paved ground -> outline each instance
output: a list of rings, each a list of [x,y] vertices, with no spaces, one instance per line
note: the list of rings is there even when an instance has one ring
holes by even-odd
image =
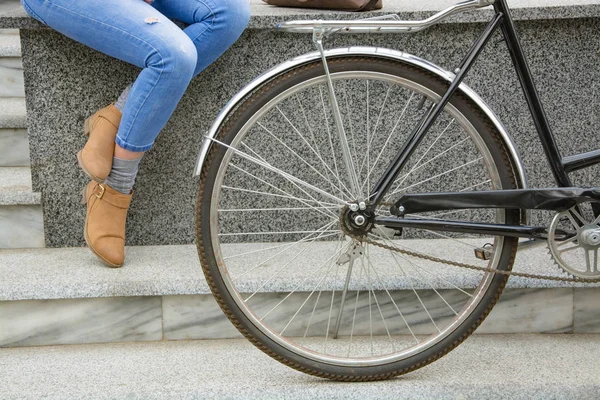
[[[600,356],[600,335],[496,335],[471,338],[452,353],[430,366],[391,381],[358,384],[330,382],[296,372],[267,357],[244,340],[214,341],[195,341],[0,349],[0,399],[65,399],[78,398],[101,399],[160,399],[233,398],[380,399],[422,398],[475,399],[598,399],[600,395],[600,375],[598,371]]]

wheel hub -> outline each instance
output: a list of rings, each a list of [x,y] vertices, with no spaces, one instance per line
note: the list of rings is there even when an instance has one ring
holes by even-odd
[[[359,209],[354,211],[351,206],[347,206],[342,209],[340,218],[343,231],[349,234],[360,237],[365,236],[373,229],[375,216],[373,212],[367,207],[363,210]]]

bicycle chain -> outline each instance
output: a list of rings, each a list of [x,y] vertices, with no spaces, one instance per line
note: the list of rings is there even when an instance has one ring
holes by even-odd
[[[375,241],[365,237],[357,236],[348,231],[343,219],[343,212],[340,215],[340,226],[343,233],[350,238],[359,242],[369,244],[394,252],[422,259],[467,269],[503,275],[552,281],[556,281],[578,283],[600,283],[600,278],[595,279],[575,277],[559,277],[546,275],[534,274],[512,271],[499,270],[491,267],[485,267],[443,259],[408,250],[404,250]]]

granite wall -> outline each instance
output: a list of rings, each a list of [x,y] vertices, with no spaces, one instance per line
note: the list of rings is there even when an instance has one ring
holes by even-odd
[[[84,242],[82,232],[86,209],[80,203],[80,192],[87,180],[78,167],[75,154],[84,145],[83,122],[87,116],[115,99],[123,88],[134,79],[139,70],[87,48],[51,30],[21,30],[34,191],[42,191],[47,245],[52,247],[81,246]],[[249,29],[225,55],[194,80],[170,121],[142,163],[128,220],[127,239],[129,245],[170,244],[190,243],[194,241],[194,205],[198,181],[192,174],[202,136],[228,99],[259,73],[288,58],[313,50],[310,36],[287,34],[266,29]],[[598,18],[520,21],[517,25],[562,152],[566,155],[595,148],[598,136],[594,129],[598,124],[598,86],[600,79]],[[496,110],[513,136],[525,164],[531,188],[552,185],[552,180],[505,47],[499,35],[492,41],[466,81]],[[438,26],[427,31],[409,35],[369,35],[354,37],[340,35],[328,41],[327,46],[368,45],[395,48],[423,57],[451,70],[458,64],[471,43],[484,27],[478,23],[458,23]],[[597,185],[598,167],[572,176],[577,185]]]

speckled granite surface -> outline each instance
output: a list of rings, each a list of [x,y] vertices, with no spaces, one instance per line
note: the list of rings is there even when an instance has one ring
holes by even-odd
[[[10,366],[3,371],[6,383],[0,392],[6,400],[27,400],[43,398],[48,400],[86,398],[98,400],[118,399],[171,400],[224,399],[302,399],[361,400],[407,398],[416,400],[427,399],[449,399],[527,400],[568,399],[594,400],[600,397],[600,387],[596,363],[600,355],[600,337],[596,335],[492,335],[471,338],[447,356],[427,367],[396,379],[378,382],[346,383],[319,379],[294,371],[263,354],[246,340],[235,340],[170,342],[10,349],[0,352],[0,363]]]
[[[85,183],[85,178],[77,167],[75,152],[83,146],[82,122],[93,111],[114,100],[122,88],[136,77],[137,69],[89,49],[49,30],[23,29],[22,38],[34,191],[42,191],[47,245],[54,247],[83,245],[82,228],[85,210],[79,204],[80,189]],[[143,160],[128,223],[128,245],[192,243],[194,239],[194,205],[197,180],[191,177],[202,136],[226,101],[255,76],[285,59],[313,50],[309,37],[259,29],[249,29],[232,49],[193,82],[171,120],[157,141],[156,146]],[[548,20],[554,14],[544,14],[541,20],[519,22],[518,27],[535,76],[562,151],[566,154],[592,149],[598,141],[593,129],[597,124],[597,93],[599,77],[597,18],[579,18]],[[522,96],[503,44],[491,43],[469,77],[467,82],[488,101],[512,134],[525,162],[531,186],[549,185],[551,180]],[[452,70],[482,28],[482,24],[446,24],[422,33],[394,36],[338,36],[328,42],[328,48],[358,44],[395,48],[420,56]],[[599,169],[576,174],[575,183],[582,185],[592,185]],[[563,6],[573,12],[585,9],[585,15],[594,16],[595,1],[587,4]],[[268,7],[256,4],[254,28],[260,28],[256,21]],[[516,12],[542,12],[543,8],[518,8]],[[302,11],[277,10],[296,18]]]

